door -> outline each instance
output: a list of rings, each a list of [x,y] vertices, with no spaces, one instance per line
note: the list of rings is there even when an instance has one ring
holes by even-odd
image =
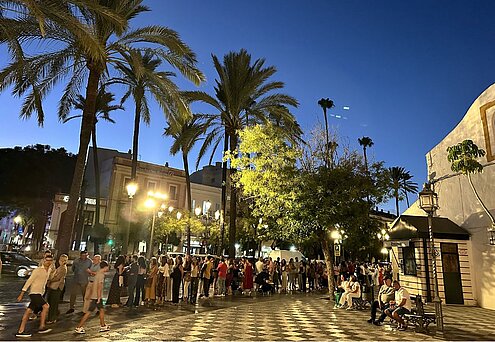
[[[441,250],[443,274],[446,304],[464,304],[463,298],[461,276],[459,263],[458,246],[456,243],[441,243]]]

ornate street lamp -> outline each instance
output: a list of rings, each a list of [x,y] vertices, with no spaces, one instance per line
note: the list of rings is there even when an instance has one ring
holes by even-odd
[[[130,201],[129,208],[129,219],[124,238],[123,249],[122,253],[125,255],[128,253],[128,249],[130,232],[130,228],[132,220],[133,208],[133,199],[137,191],[138,187],[137,183],[133,182],[129,182],[126,186],[127,193]]]
[[[419,207],[428,214],[428,226],[429,236],[430,252],[432,260],[432,266],[434,282],[434,297],[433,301],[435,306],[436,324],[438,330],[443,332],[443,318],[441,300],[439,296],[438,282],[438,278],[436,264],[437,252],[434,246],[434,239],[432,227],[432,218],[438,208],[438,196],[431,188],[431,183],[425,183],[423,189],[419,194]]]

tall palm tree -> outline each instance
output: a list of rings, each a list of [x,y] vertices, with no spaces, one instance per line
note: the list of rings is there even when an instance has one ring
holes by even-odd
[[[122,23],[111,21],[90,6],[66,6],[64,1],[63,11],[80,24],[74,26],[72,21],[53,20],[49,18],[45,19],[43,33],[36,18],[32,16],[20,16],[15,23],[0,17],[0,26],[8,29],[8,38],[2,30],[0,43],[9,39],[9,45],[16,45],[16,49],[9,49],[12,55],[10,64],[0,72],[0,91],[11,87],[15,96],[26,96],[21,111],[21,117],[29,118],[36,111],[40,125],[45,120],[41,102],[56,84],[68,78],[63,94],[60,99],[58,111],[59,117],[66,116],[75,98],[85,83],[85,94],[86,104],[83,112],[76,165],[65,219],[59,230],[56,247],[60,253],[67,253],[71,245],[71,238],[76,216],[77,203],[80,193],[90,137],[96,115],[96,101],[100,82],[110,68],[118,61],[117,54],[130,49],[136,44],[147,43],[152,44],[156,53],[164,57],[170,55],[176,64],[195,69],[196,56],[188,46],[182,42],[176,32],[168,28],[154,25],[132,29],[128,28],[130,21],[149,9],[142,5],[143,0],[99,0],[98,4],[116,17],[121,19]],[[22,47],[33,42],[47,43],[48,47],[43,45],[43,54],[26,56],[22,51]],[[96,3],[91,0],[81,1],[81,3]]]
[[[192,101],[202,101],[212,106],[215,110],[211,127],[200,151],[198,160],[203,157],[208,149],[212,148],[211,160],[219,145],[223,142],[223,151],[233,151],[237,148],[239,140],[238,132],[245,126],[270,121],[286,129],[287,136],[296,139],[301,135],[301,130],[289,108],[298,106],[297,100],[289,95],[275,92],[285,86],[283,82],[269,80],[276,72],[276,68],[272,66],[265,67],[265,59],[258,59],[252,62],[251,56],[246,50],[242,49],[238,52],[230,52],[224,56],[222,64],[215,55],[211,56],[218,76],[216,80],[215,93],[214,97],[204,92],[186,92],[185,95]],[[229,250],[229,256],[235,256],[236,228],[237,202],[236,187],[231,183],[230,192]],[[224,160],[222,167],[222,206],[221,210],[222,222],[225,222],[227,171],[227,164]],[[223,244],[224,228],[222,224],[219,243]]]
[[[189,153],[195,144],[202,139],[202,137],[206,132],[209,126],[209,122],[211,119],[207,120],[203,117],[199,115],[195,115],[189,118],[183,118],[165,128],[164,135],[170,136],[175,140],[170,148],[170,154],[175,155],[181,151],[185,173],[186,183],[186,209],[189,215],[192,213],[192,207],[191,184],[190,178],[188,157]],[[186,236],[187,244],[187,253],[190,253],[191,230],[188,223]]]
[[[334,102],[328,98],[322,98],[318,101],[318,105],[322,108],[324,116],[325,128],[325,137],[326,141],[325,148],[325,161],[326,167],[329,167],[329,147],[330,149],[329,142],[328,120],[327,114],[327,110],[333,108],[334,106]]]
[[[100,225],[100,217],[101,209],[100,200],[101,196],[100,185],[100,173],[98,156],[97,137],[97,124],[100,119],[112,123],[116,123],[110,116],[111,111],[122,110],[124,109],[122,105],[115,105],[111,103],[115,101],[115,95],[106,91],[105,87],[101,86],[98,92],[96,103],[96,117],[94,121],[94,126],[91,133],[91,137],[93,150],[93,160],[95,183],[95,195],[96,199],[95,214],[95,223]],[[73,103],[74,109],[84,111],[86,100],[83,95],[77,95]],[[71,117],[63,118],[64,123],[72,119],[81,118],[83,114],[72,116]]]
[[[416,182],[411,181],[412,177],[408,171],[406,171],[404,167],[390,167],[389,170],[392,186],[392,195],[394,196],[396,204],[396,213],[399,217],[399,201],[408,198],[408,193],[418,193],[418,186]]]
[[[176,57],[171,54],[156,54],[154,50],[148,49],[144,51],[136,49],[131,49],[121,52],[122,60],[116,63],[116,68],[121,75],[112,79],[109,83],[120,83],[127,86],[127,90],[121,102],[125,102],[128,98],[132,96],[135,106],[131,179],[136,180],[140,122],[142,121],[149,126],[151,118],[148,102],[147,94],[149,93],[164,111],[167,121],[175,126],[176,121],[185,122],[190,116],[189,108],[183,100],[177,86],[170,78],[176,75],[172,72],[158,71],[163,61],[162,57],[171,64],[180,68],[179,70],[197,85],[205,79],[203,74],[192,65],[180,65],[173,59]]]
[[[365,168],[367,174],[368,172],[368,168],[367,149],[368,147],[372,147],[374,144],[374,143],[370,137],[364,136],[362,138],[358,138],[359,145],[362,146],[363,150],[363,154],[365,163]]]
[[[495,220],[493,214],[488,209],[482,200],[472,181],[471,174],[476,173],[481,173],[483,170],[483,165],[476,160],[479,158],[485,156],[486,152],[478,147],[473,141],[468,139],[447,148],[448,155],[447,158],[451,165],[451,170],[455,172],[459,172],[467,176],[470,185],[476,198],[491,221],[491,229],[495,229]]]

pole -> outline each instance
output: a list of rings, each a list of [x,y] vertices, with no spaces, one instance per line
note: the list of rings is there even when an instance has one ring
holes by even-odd
[[[126,232],[125,232],[123,248],[122,254],[127,255],[128,251],[129,240],[130,236],[130,232],[132,217],[133,198],[131,196],[130,198],[129,217],[128,224],[126,228]]]
[[[148,250],[148,259],[151,259],[153,248],[154,229],[155,223],[155,211],[153,210],[152,224],[150,238],[150,244]]]
[[[443,320],[441,300],[439,296],[438,282],[438,278],[436,264],[436,258],[437,258],[434,247],[434,240],[432,228],[432,213],[428,213],[428,224],[430,244],[430,252],[432,259],[432,268],[434,280],[434,297],[433,302],[435,306],[435,310],[437,330],[443,332]]]

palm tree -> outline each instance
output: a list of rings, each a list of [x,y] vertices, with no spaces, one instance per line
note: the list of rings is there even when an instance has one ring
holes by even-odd
[[[276,72],[276,68],[272,66],[265,67],[265,59],[258,59],[252,62],[250,54],[242,48],[239,52],[230,52],[224,56],[222,64],[215,55],[212,56],[214,65],[218,75],[215,88],[215,98],[204,92],[184,92],[190,101],[202,101],[212,106],[216,112],[211,116],[214,120],[201,148],[197,164],[211,146],[212,148],[211,160],[219,145],[223,142],[223,151],[233,151],[237,148],[239,140],[238,133],[245,126],[269,121],[286,129],[288,138],[297,139],[301,134],[301,130],[289,108],[298,106],[297,100],[289,95],[274,92],[284,87],[283,82],[269,80]],[[237,202],[236,187],[231,183],[230,192],[229,252],[229,256],[235,256],[236,228]],[[227,164],[224,160],[222,167],[222,206],[221,210],[222,222],[225,222],[227,171]],[[223,244],[224,228],[221,224],[220,244]]]
[[[14,95],[26,97],[20,112],[22,117],[29,118],[35,111],[38,115],[38,122],[42,124],[44,117],[42,101],[53,87],[64,79],[69,78],[59,103],[58,113],[61,118],[66,116],[82,86],[86,83],[85,102],[82,119],[77,158],[65,220],[60,228],[56,244],[59,253],[67,253],[70,249],[72,233],[76,215],[77,204],[80,193],[89,142],[96,115],[96,101],[100,82],[110,68],[118,61],[115,55],[132,48],[135,44],[148,43],[153,44],[155,53],[163,57],[169,56],[175,63],[195,70],[196,56],[186,44],[182,42],[176,32],[168,28],[154,25],[129,30],[128,26],[131,20],[143,12],[148,11],[147,7],[142,5],[143,0],[102,0],[97,2],[108,12],[121,19],[122,23],[111,21],[90,6],[63,6],[63,10],[80,24],[75,26],[72,21],[64,22],[60,20],[45,19],[43,33],[36,18],[22,16],[13,23],[0,17],[0,26],[8,29],[10,45],[16,44],[17,49],[10,49],[12,56],[12,62],[0,72],[0,80],[1,90],[11,87]],[[48,43],[50,48],[45,48],[42,54],[28,56],[20,52],[23,46],[33,42]],[[2,30],[0,41],[6,41]],[[93,3],[96,1],[86,0],[79,3]]]
[[[111,111],[122,110],[124,109],[122,105],[112,105],[111,103],[115,101],[115,95],[107,91],[103,85],[99,90],[96,102],[96,116],[93,129],[91,133],[91,137],[93,150],[93,157],[95,184],[95,195],[96,199],[95,218],[95,223],[100,225],[100,192],[100,176],[98,156],[97,137],[96,131],[98,120],[101,119],[111,123],[116,123],[110,116]],[[84,111],[86,103],[85,97],[81,95],[77,95],[73,103],[73,107],[78,110]],[[72,119],[81,118],[83,114],[81,114],[62,119],[64,123]]]
[[[136,49],[131,49],[120,54],[124,58],[116,63],[116,69],[120,72],[120,77],[113,78],[109,83],[119,83],[127,86],[127,90],[121,102],[122,104],[132,95],[135,105],[132,164],[131,173],[131,179],[136,180],[138,148],[140,123],[141,119],[145,124],[149,125],[151,118],[148,102],[147,93],[151,94],[154,99],[160,106],[164,112],[168,122],[175,126],[176,121],[185,122],[190,116],[189,108],[183,100],[175,83],[169,79],[176,75],[172,72],[158,71],[157,69],[163,61],[159,56],[164,57],[171,64],[180,68],[179,70],[186,76],[188,76],[197,86],[205,79],[203,74],[192,65],[180,65],[174,59],[172,54],[162,55],[156,54],[154,50],[148,49],[144,51]]]
[[[327,110],[333,108],[334,106],[334,102],[328,98],[322,98],[318,101],[318,105],[322,108],[324,116],[325,128],[325,136],[326,140],[325,149],[325,161],[326,167],[329,167],[329,147],[330,149],[329,142],[328,120],[327,114]]]
[[[358,138],[359,145],[362,146],[363,150],[363,154],[365,163],[365,168],[367,174],[368,172],[368,168],[367,149],[368,147],[372,147],[374,144],[374,143],[371,138],[364,136],[362,138]]]
[[[201,138],[206,132],[209,126],[209,120],[204,120],[204,118],[199,115],[195,115],[190,118],[183,119],[176,121],[173,125],[169,125],[165,130],[164,135],[170,136],[175,140],[170,148],[170,153],[175,156],[179,151],[182,152],[182,156],[185,173],[186,183],[186,209],[189,215],[192,213],[192,207],[191,184],[189,170],[188,155],[193,147]],[[190,253],[190,249],[191,233],[189,223],[187,226],[187,253]]]
[[[399,217],[399,201],[406,198],[408,203],[408,193],[418,193],[418,186],[416,182],[411,181],[412,177],[409,172],[402,167],[390,167],[389,171],[392,184],[392,195],[394,196],[396,204],[396,213]]]
[[[462,142],[447,148],[448,155],[447,158],[450,163],[451,161],[451,170],[454,172],[459,172],[467,176],[470,185],[478,201],[491,221],[491,229],[495,229],[495,220],[493,215],[486,206],[479,195],[472,181],[471,174],[476,173],[481,173],[483,170],[483,165],[476,160],[479,158],[485,156],[486,152],[478,147],[472,140],[464,140]]]

